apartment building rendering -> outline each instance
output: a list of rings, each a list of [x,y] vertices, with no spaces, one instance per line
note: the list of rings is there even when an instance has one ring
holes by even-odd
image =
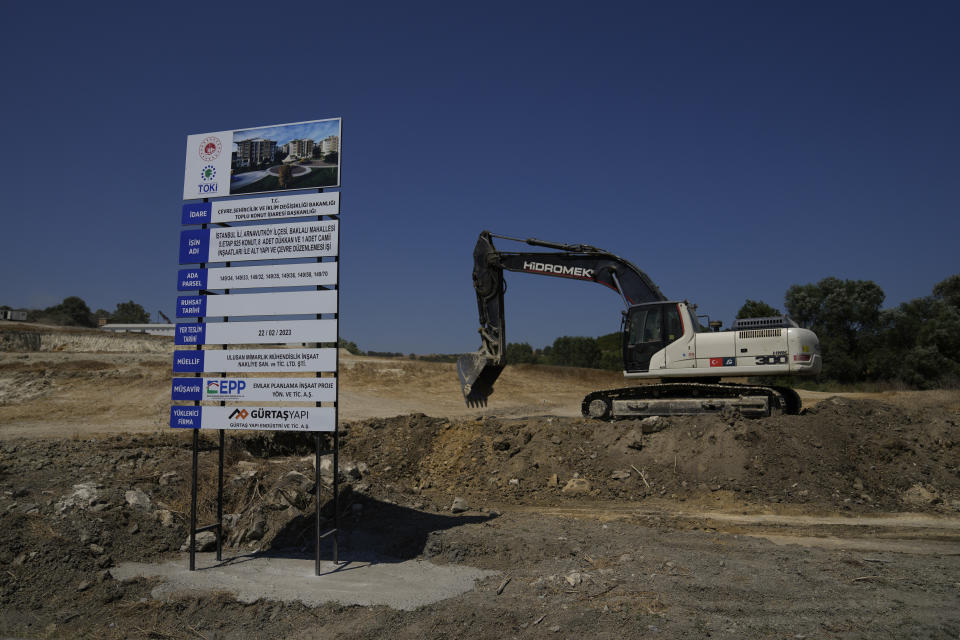
[[[321,152],[324,156],[330,153],[339,153],[339,136],[335,135],[332,135],[320,141]]]
[[[274,140],[269,140],[262,138],[254,138],[235,142],[237,148],[234,160],[234,166],[241,167],[246,167],[273,160],[275,154],[277,149],[277,142]]]
[[[288,158],[297,159],[311,158],[314,152],[315,142],[310,139],[296,139],[286,143],[285,148]]]

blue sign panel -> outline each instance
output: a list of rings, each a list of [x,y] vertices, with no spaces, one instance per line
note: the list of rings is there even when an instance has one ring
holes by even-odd
[[[172,381],[172,391],[171,396],[172,400],[200,401],[203,397],[203,387],[205,380],[204,378],[174,378]]]
[[[210,238],[210,229],[192,229],[183,231],[180,233],[179,264],[202,263],[208,261]]]
[[[172,406],[170,416],[170,426],[174,428],[190,428],[197,429],[201,428],[202,414],[202,407],[194,407]]]
[[[189,323],[187,324],[179,323],[176,325],[175,338],[175,345],[200,345],[205,344],[206,324],[202,323]]]
[[[201,317],[206,315],[207,301],[207,296],[194,295],[196,296],[178,296],[177,301],[177,309],[176,316],[179,318],[184,318]]]
[[[184,291],[189,290],[207,289],[208,275],[207,269],[182,269],[178,271],[178,290]]]
[[[185,204],[182,207],[182,225],[211,223],[212,204],[208,202]]]
[[[174,373],[198,373],[204,371],[204,351],[188,350],[175,350],[174,354],[173,369]]]

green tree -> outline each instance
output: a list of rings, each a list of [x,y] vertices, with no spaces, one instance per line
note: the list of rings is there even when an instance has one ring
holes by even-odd
[[[941,299],[952,306],[960,308],[960,274],[954,274],[934,286],[933,290],[933,294],[936,298]]]
[[[59,305],[52,306],[45,309],[36,316],[40,319],[55,324],[72,326],[95,327],[96,323],[88,306],[82,299],[76,296],[66,297]]]
[[[130,300],[126,302],[118,303],[114,312],[110,317],[111,322],[121,324],[144,324],[149,323],[150,315],[141,305]]]
[[[577,337],[563,336],[555,340],[546,361],[552,365],[595,368],[599,366],[601,352],[595,339],[587,337]]]
[[[347,340],[341,337],[338,342],[338,347],[346,350],[350,353],[354,355],[361,355],[364,353],[359,348],[355,342]]]
[[[786,291],[785,306],[790,316],[800,324],[810,328],[818,335],[823,355],[823,376],[843,382],[853,382],[867,377],[870,358],[867,351],[880,324],[880,308],[885,296],[881,288],[872,281],[844,280],[828,277],[815,284],[793,285]]]
[[[622,335],[619,331],[598,337],[596,341],[601,353],[597,366],[602,369],[611,370],[623,370],[622,345]]]
[[[871,351],[874,378],[901,381],[911,386],[930,389],[939,385],[954,384],[960,379],[960,305],[952,303],[960,285],[960,276],[952,276],[934,286],[932,296],[911,300],[881,314],[881,330]]]
[[[531,364],[536,363],[537,359],[531,345],[525,343],[507,343],[505,355],[507,364],[520,364],[524,363]]]
[[[744,305],[741,307],[736,316],[737,319],[760,318],[778,316],[782,315],[780,311],[764,302],[750,299],[747,299]]]

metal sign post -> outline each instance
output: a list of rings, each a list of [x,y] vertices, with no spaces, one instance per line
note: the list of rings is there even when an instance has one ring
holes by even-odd
[[[338,417],[339,401],[339,296],[338,294],[336,311],[337,329],[334,346],[337,350],[336,367],[333,375],[337,381],[334,403],[333,458],[333,497],[334,527],[325,532],[321,532],[321,475],[322,441],[320,433],[315,434],[315,500],[316,504],[315,523],[315,575],[321,575],[320,542],[325,537],[332,536],[332,552],[334,565],[339,563],[339,544],[340,517],[339,490],[339,421]],[[338,256],[332,259],[338,264],[339,273],[339,249]],[[317,262],[322,263],[323,258],[317,257]],[[324,286],[318,285],[317,290],[323,290]],[[316,315],[317,320],[321,320],[321,314]],[[318,378],[323,375],[319,372],[315,374]],[[320,407],[322,403],[318,401],[315,406]],[[318,348],[322,345],[317,343]]]

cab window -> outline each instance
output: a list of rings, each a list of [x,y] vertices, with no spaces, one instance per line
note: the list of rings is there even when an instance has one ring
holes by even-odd
[[[637,344],[649,342],[659,342],[662,340],[660,308],[652,308],[638,311],[631,314],[630,336],[629,337],[630,344]]]
[[[667,341],[671,342],[680,338],[683,333],[683,324],[676,304],[665,307],[664,311],[666,326]]]

